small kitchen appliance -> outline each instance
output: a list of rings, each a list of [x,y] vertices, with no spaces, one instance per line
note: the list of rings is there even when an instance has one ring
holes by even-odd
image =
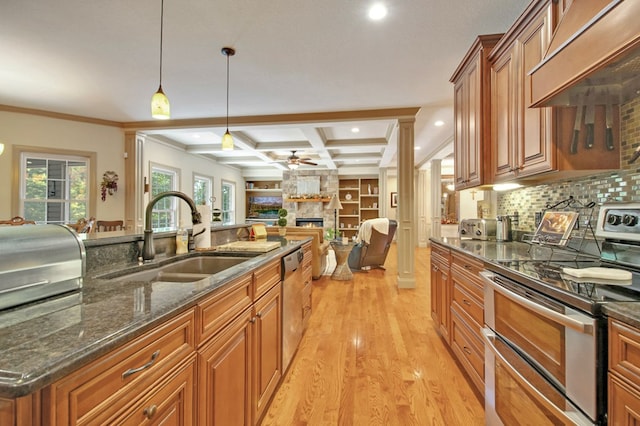
[[[505,214],[501,216],[497,216],[496,223],[496,241],[501,242],[507,242],[512,240],[512,225],[511,218]]]
[[[470,239],[487,241],[488,240],[496,240],[496,230],[497,224],[495,219],[462,219],[459,225],[458,232],[460,238],[470,238]]]
[[[62,225],[49,224],[0,227],[0,310],[81,289],[86,268],[85,263],[86,256],[84,246],[78,235],[71,229]]]

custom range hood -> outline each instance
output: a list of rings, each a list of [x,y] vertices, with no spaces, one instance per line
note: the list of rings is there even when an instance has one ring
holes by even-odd
[[[555,105],[578,105],[588,92],[591,101],[601,105],[607,102],[622,103],[640,95],[640,0],[573,0],[556,29],[544,58],[539,65],[530,71],[532,108]]]

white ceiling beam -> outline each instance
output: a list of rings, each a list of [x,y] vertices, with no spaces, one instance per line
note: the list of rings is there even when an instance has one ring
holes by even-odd
[[[329,152],[325,149],[326,145],[326,138],[323,131],[319,128],[315,127],[305,127],[301,129],[301,130],[308,140],[312,147],[316,152],[327,168],[332,170],[337,168]]]

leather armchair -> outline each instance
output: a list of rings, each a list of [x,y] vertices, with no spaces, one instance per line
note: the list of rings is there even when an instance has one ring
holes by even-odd
[[[348,261],[350,269],[355,270],[359,270],[372,267],[384,269],[384,264],[397,227],[397,222],[394,220],[389,220],[388,230],[388,234],[383,234],[374,227],[371,227],[371,232],[369,242],[362,241],[354,246],[349,256]],[[372,226],[365,221],[361,226],[359,232],[361,232],[363,226]]]

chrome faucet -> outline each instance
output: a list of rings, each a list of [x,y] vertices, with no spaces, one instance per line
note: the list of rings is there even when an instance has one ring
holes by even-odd
[[[145,221],[144,238],[142,252],[143,261],[149,261],[154,259],[155,255],[155,251],[153,241],[153,231],[151,225],[151,217],[153,208],[158,201],[169,196],[174,196],[182,199],[190,205],[193,225],[201,223],[201,216],[197,209],[194,201],[184,193],[177,191],[168,191],[160,193],[150,200],[146,208],[145,215]]]

